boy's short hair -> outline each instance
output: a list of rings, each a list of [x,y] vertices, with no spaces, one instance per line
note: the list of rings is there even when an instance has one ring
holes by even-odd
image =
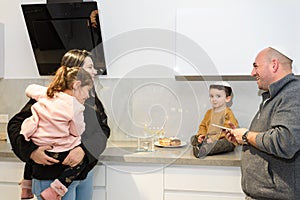
[[[213,89],[223,90],[225,91],[226,97],[231,96],[232,94],[232,89],[229,83],[224,81],[218,81],[220,82],[216,82],[210,85],[210,89],[215,88]]]

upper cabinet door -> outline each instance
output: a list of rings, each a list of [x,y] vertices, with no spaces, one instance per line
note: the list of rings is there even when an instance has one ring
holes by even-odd
[[[176,20],[176,56],[175,75],[250,75],[252,68],[252,64],[257,53],[261,50],[269,46],[279,47],[287,49],[293,57],[294,61],[293,69],[295,74],[300,74],[300,68],[298,63],[300,62],[300,45],[300,24],[297,20],[299,16],[300,3],[294,0],[278,0],[272,1],[271,5],[258,0],[251,1],[229,0],[224,1],[220,0],[214,1],[203,1],[203,6],[195,8],[187,8],[177,9]]]
[[[4,76],[4,24],[2,23],[0,23],[0,78],[3,78]]]

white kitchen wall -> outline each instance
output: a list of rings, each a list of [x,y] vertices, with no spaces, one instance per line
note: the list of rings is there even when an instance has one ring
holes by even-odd
[[[39,77],[37,68],[35,63],[34,58],[33,52],[31,48],[29,38],[27,32],[25,28],[25,24],[21,10],[21,3],[42,3],[47,1],[27,0],[2,0],[0,3],[0,22],[4,24],[5,28],[5,46],[4,50],[5,56],[5,78],[37,78]]]
[[[131,52],[148,47],[163,50],[168,52],[168,54],[174,55],[175,51],[174,47],[175,43],[176,19],[177,9],[190,8],[201,8],[205,7],[228,8],[228,5],[242,4],[240,0],[214,0],[210,1],[204,0],[166,0],[162,1],[156,0],[131,0],[127,1],[113,0],[107,1],[97,0],[100,12],[100,16],[104,46],[106,53],[108,68],[108,72],[110,76],[122,76],[132,69],[140,66],[135,64],[145,59],[138,54],[132,55]],[[5,78],[39,78],[38,71],[34,59],[21,9],[21,4],[36,3],[45,3],[45,0],[0,0],[0,23],[3,23],[5,27]],[[267,5],[271,4],[273,9],[285,3],[285,10],[299,5],[298,1],[294,0],[282,1],[284,0],[266,0],[262,2],[259,0],[243,0],[251,9],[252,13],[244,13],[248,16],[262,14],[262,16],[256,16],[256,18],[266,18],[261,12],[257,13],[254,11],[258,8],[266,8]],[[173,69],[175,65],[174,57],[167,55],[161,55],[161,62],[168,63],[168,67]],[[240,41],[245,43],[245,49],[239,49],[239,54],[243,54],[243,50],[249,55],[247,48],[247,44],[255,43],[257,38],[253,37],[253,41]],[[195,30],[201,30],[201,24],[192,21],[190,26],[195,27]],[[297,24],[297,19],[284,21],[284,23],[292,26]],[[149,53],[147,56],[150,60],[155,60],[156,54]],[[278,27],[278,20],[274,20],[273,27]],[[292,32],[300,32],[299,27],[295,25],[296,29]],[[131,39],[125,43],[119,38]],[[272,33],[280,36],[281,31],[276,31]],[[119,58],[123,58],[122,62],[120,62],[114,65]],[[235,49],[234,45],[225,47]],[[140,29],[145,30],[143,33],[139,32]],[[259,24],[260,29],[265,25]],[[282,35],[282,37],[291,38],[288,36]],[[234,60],[237,55],[232,55]],[[259,32],[266,32],[262,30],[257,30]],[[208,40],[214,41],[214,37]],[[122,47],[124,51],[117,49]],[[131,55],[131,58],[127,58],[127,55]],[[273,26],[268,23],[268,27]],[[161,44],[162,39],[165,44]],[[254,57],[256,52],[252,52]],[[213,22],[217,19],[211,19]],[[247,27],[248,23],[243,25]],[[245,66],[236,66],[239,68]],[[161,29],[163,33],[159,33]],[[138,34],[141,33],[144,37]],[[207,21],[210,21],[208,17]],[[256,32],[256,29],[252,30]]]
[[[211,82],[199,81],[175,81],[173,70],[175,66],[176,12],[178,8],[194,8],[201,7],[203,0],[166,0],[162,1],[156,0],[130,0],[126,1],[116,0],[103,1],[98,0],[101,24],[109,76],[99,78],[97,86],[101,84],[103,88],[98,91],[107,111],[113,133],[112,139],[129,139],[142,131],[142,123],[160,123],[168,115],[168,120],[166,124],[166,135],[178,135],[186,138],[195,133],[206,110],[210,108],[207,87]],[[39,76],[23,18],[20,5],[24,3],[46,3],[42,0],[0,0],[0,21],[5,27],[5,42],[4,47],[5,59],[5,70],[4,79],[0,79],[0,89],[1,95],[0,114],[8,113],[10,117],[18,111],[27,100],[24,94],[24,90],[27,84],[35,82],[41,84],[46,84],[47,78]],[[232,108],[242,127],[248,127],[251,119],[257,109],[260,99],[255,81],[230,81],[234,90],[234,100]],[[205,2],[211,5],[222,6],[238,0],[213,0]],[[253,6],[259,6],[261,1],[257,0],[243,0]],[[274,4],[284,0],[265,0],[264,4]],[[249,75],[251,68],[251,62],[248,66],[239,66],[249,68]],[[233,59],[239,55],[231,55]]]

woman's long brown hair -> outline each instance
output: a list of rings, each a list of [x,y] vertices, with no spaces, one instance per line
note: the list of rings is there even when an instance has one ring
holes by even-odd
[[[71,49],[73,50],[69,50],[63,57],[61,61],[61,66],[72,67],[82,67],[84,61],[87,56],[90,56],[91,58],[91,53],[85,50],[75,49]]]

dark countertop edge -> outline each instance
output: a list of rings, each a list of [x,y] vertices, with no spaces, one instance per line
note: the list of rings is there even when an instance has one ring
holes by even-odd
[[[185,75],[181,76],[175,76],[175,80],[178,81],[222,81],[253,81],[257,80],[255,78],[250,76],[251,75],[241,75],[237,76],[231,75],[221,75],[223,76],[213,75],[198,76],[196,75],[188,75],[184,76]]]
[[[231,160],[225,159],[213,160],[197,159],[199,158],[189,159],[179,158],[175,160],[170,158],[163,158],[149,159],[145,160],[145,158],[140,158],[124,159],[124,157],[120,156],[113,156],[113,160],[111,156],[100,156],[99,161],[101,163],[128,163],[149,164],[153,164],[174,165],[191,165],[212,166],[234,166],[239,167],[240,165],[240,161],[239,159]]]

